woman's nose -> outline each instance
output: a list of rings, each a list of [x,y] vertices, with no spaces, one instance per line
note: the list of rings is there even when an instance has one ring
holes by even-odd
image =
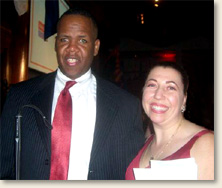
[[[164,93],[163,89],[159,87],[158,89],[157,87],[157,91],[156,89],[154,97],[157,99],[162,99],[164,97]]]

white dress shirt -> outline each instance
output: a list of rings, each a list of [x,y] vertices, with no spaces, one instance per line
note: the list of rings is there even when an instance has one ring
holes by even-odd
[[[69,165],[68,180],[87,180],[89,165],[92,146],[96,117],[96,88],[97,86],[95,77],[91,74],[91,69],[79,78],[75,80],[77,83],[69,89],[72,99],[72,130],[71,143]],[[72,80],[67,77],[58,69],[55,84],[53,101],[52,106],[52,123],[53,119],[56,105],[60,92],[64,89],[66,82]]]

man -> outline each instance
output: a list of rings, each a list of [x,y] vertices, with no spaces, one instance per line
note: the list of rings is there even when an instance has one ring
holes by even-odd
[[[33,105],[42,111],[53,127],[52,130],[44,124],[42,118],[38,112],[31,108],[22,108],[21,149],[21,170],[20,175],[21,179],[61,179],[76,180],[97,179],[95,180],[124,179],[126,169],[130,162],[144,143],[144,134],[142,129],[141,108],[139,101],[131,95],[110,83],[100,78],[93,75],[90,68],[94,57],[99,53],[100,42],[97,38],[98,29],[95,21],[89,13],[83,10],[76,9],[65,12],[58,22],[55,49],[59,66],[57,71],[49,74],[20,83],[12,87],[10,91],[2,113],[1,124],[1,179],[15,179],[15,154],[14,152],[15,118],[18,113],[19,109],[25,105]],[[75,81],[75,85],[65,91],[70,93],[72,104],[71,114],[71,133],[65,133],[60,129],[70,118],[66,118],[58,124],[55,117],[60,116],[66,116],[69,112],[68,107],[57,114],[57,105],[59,104],[60,94],[68,81]],[[68,155],[68,167],[63,166],[65,160],[61,156],[66,155],[64,151],[67,146],[69,148]],[[59,139],[56,134],[62,135]],[[71,134],[70,142],[68,141],[70,135]],[[56,147],[59,153],[56,153]]]

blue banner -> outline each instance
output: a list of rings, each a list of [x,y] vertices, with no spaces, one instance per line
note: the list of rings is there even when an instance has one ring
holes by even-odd
[[[44,40],[45,40],[57,32],[56,26],[59,18],[59,4],[58,0],[45,0],[45,23],[44,36]]]

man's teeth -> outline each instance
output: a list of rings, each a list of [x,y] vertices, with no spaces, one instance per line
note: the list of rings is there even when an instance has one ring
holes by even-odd
[[[72,59],[70,58],[66,60],[70,63],[73,63],[77,62],[77,59]]]
[[[150,108],[157,110],[163,111],[167,110],[167,108],[158,106],[153,106]]]

